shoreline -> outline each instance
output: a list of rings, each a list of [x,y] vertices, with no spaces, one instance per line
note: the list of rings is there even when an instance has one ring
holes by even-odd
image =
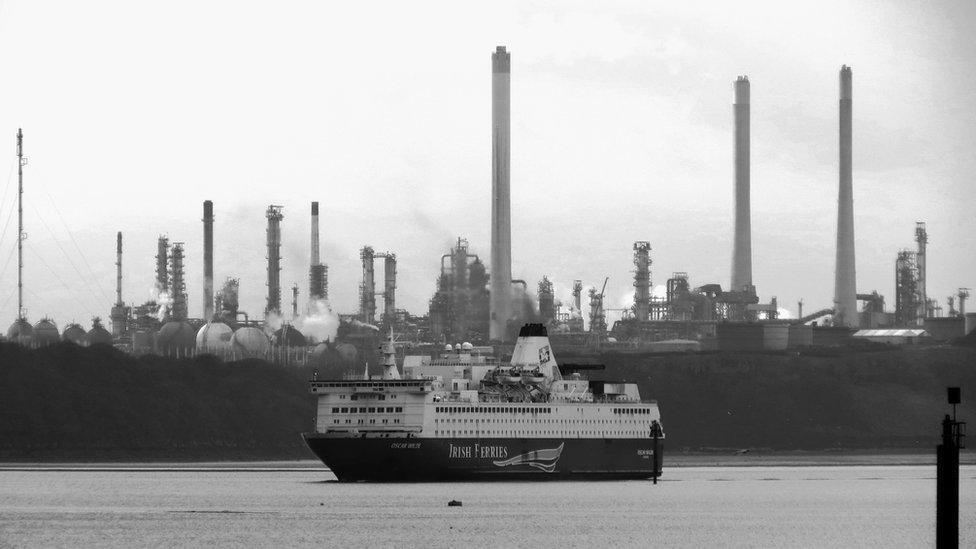
[[[936,458],[934,450],[927,453],[903,451],[859,451],[841,452],[833,451],[745,452],[741,453],[695,452],[666,453],[664,457],[664,468],[741,467],[810,467],[875,466],[935,466]],[[185,461],[154,460],[136,461],[16,461],[0,462],[0,472],[13,471],[73,471],[118,472],[161,471],[184,472],[281,472],[304,471],[319,472],[328,471],[320,461],[313,459],[301,460],[207,460]],[[962,451],[960,455],[960,465],[976,465],[976,452]]]

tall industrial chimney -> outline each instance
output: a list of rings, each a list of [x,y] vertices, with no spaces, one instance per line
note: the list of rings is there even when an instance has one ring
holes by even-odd
[[[327,267],[321,264],[320,257],[319,226],[319,202],[311,202],[311,246],[309,280],[309,302],[312,303],[318,300],[327,299],[328,295],[327,288]]]
[[[214,295],[213,262],[213,202],[207,199],[203,204],[204,246],[204,266],[203,319],[208,322],[212,320],[214,315]]]
[[[732,258],[731,291],[744,291],[752,286],[750,188],[750,84],[747,76],[739,76],[734,83],[734,100],[733,104],[734,118],[734,198],[735,202],[734,219],[734,234]]]
[[[268,294],[265,312],[266,319],[271,314],[280,315],[281,311],[280,260],[281,260],[280,251],[281,242],[280,223],[283,218],[282,206],[270,205],[265,213],[268,222],[267,231],[267,278]]]
[[[840,71],[839,130],[839,185],[834,305],[835,309],[834,324],[855,328],[860,324],[857,312],[855,266],[853,196],[852,181],[852,73],[850,67],[844,65]]]
[[[311,203],[311,243],[310,264],[314,266],[320,263],[319,225],[319,204],[316,200]]]
[[[507,322],[511,316],[511,228],[510,195],[510,55],[503,46],[498,46],[492,56],[492,225],[490,279],[490,309],[489,338],[496,341],[506,339]]]
[[[122,233],[120,230],[117,234],[117,260],[116,264],[117,268],[117,285],[116,292],[117,296],[116,305],[123,305],[122,292]]]

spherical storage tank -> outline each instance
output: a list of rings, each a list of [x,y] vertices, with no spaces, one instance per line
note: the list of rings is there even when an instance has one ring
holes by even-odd
[[[250,357],[265,356],[270,346],[268,338],[261,329],[253,327],[245,327],[235,331],[231,339],[231,347],[233,352]]]
[[[196,339],[195,332],[190,324],[184,321],[170,321],[163,325],[158,334],[156,340],[156,344],[158,351],[167,356],[185,356],[191,353],[194,347]]]
[[[340,359],[344,362],[351,363],[356,362],[358,351],[354,345],[347,343],[342,343],[337,345],[336,349]]]
[[[112,334],[99,324],[93,324],[92,329],[86,334],[86,342],[88,346],[100,344],[112,345],[113,341]]]
[[[86,345],[87,333],[78,323],[72,323],[66,327],[62,335],[62,340],[64,341],[71,342],[77,345]]]
[[[298,331],[297,329],[290,325],[286,325],[274,332],[271,341],[272,345],[278,347],[305,347],[307,343],[305,336]]]
[[[221,322],[209,322],[200,328],[196,335],[196,347],[200,352],[217,353],[225,352],[230,350],[233,331],[228,325]]]
[[[8,341],[27,346],[32,344],[33,340],[33,328],[26,319],[21,318],[17,320],[11,325],[6,334]]]
[[[38,346],[45,346],[55,344],[60,341],[60,335],[57,326],[49,319],[45,318],[38,322],[34,327],[34,344]]]

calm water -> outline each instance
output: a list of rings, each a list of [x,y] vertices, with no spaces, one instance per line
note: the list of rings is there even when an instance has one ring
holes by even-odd
[[[642,482],[470,483],[442,484],[338,484],[323,470],[197,470],[80,471],[0,470],[0,546],[138,546],[206,545],[383,547],[398,546],[468,547],[477,546],[713,546],[894,546],[917,547],[934,545],[935,472],[932,466],[855,466],[847,467],[732,467],[672,468],[657,486]],[[976,547],[976,466],[965,466],[961,472],[961,546]],[[464,501],[460,509],[445,506],[451,498]]]

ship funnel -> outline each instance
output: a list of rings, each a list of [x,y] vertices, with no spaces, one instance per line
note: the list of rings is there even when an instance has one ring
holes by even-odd
[[[530,369],[538,368],[543,375],[550,379],[561,379],[561,377],[555,357],[551,347],[546,328],[543,324],[530,324],[523,325],[519,332],[512,355],[511,366],[515,368]]]
[[[383,355],[383,379],[390,379],[394,380],[401,379],[399,371],[396,364],[396,353],[394,341],[393,331],[391,327],[388,340],[381,345],[381,351]]]

